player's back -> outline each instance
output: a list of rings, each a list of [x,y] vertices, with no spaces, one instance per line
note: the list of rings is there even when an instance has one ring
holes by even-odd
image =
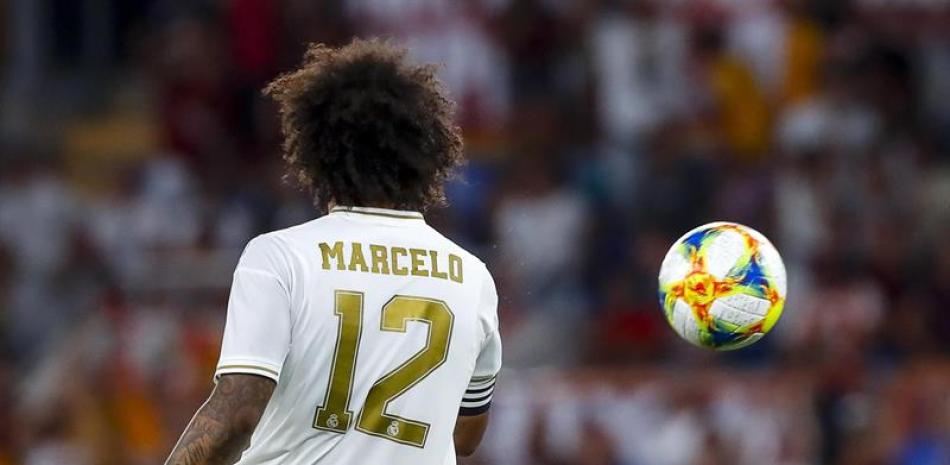
[[[278,385],[239,464],[388,464],[439,465],[455,463],[452,433],[459,410],[477,413],[489,403],[495,376],[500,365],[500,343],[497,336],[496,297],[493,281],[482,263],[427,225],[419,213],[377,209],[336,207],[328,216],[294,227],[260,236],[249,243],[235,273],[221,358],[216,374],[249,373],[275,378]]]

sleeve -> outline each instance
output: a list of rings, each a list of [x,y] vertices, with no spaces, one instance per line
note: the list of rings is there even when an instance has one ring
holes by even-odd
[[[283,363],[289,351],[291,340],[291,316],[289,268],[275,239],[267,236],[259,236],[250,242],[242,255],[234,274],[229,300],[221,353],[214,377],[216,382],[222,374],[241,373],[260,375],[278,381]]]
[[[502,364],[502,345],[498,327],[497,309],[498,299],[493,279],[486,273],[487,277],[483,286],[479,310],[485,335],[476,363],[472,378],[463,397],[459,414],[463,416],[468,416],[482,414],[490,408],[497,376]]]

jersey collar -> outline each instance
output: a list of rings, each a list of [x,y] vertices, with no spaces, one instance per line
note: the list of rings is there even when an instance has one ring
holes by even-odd
[[[420,212],[369,207],[337,206],[330,209],[330,213],[344,213],[371,216],[394,219],[409,220],[424,220],[423,216]]]

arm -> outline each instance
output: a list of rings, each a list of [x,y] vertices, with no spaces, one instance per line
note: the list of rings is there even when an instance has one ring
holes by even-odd
[[[489,415],[487,411],[478,415],[468,416],[459,415],[455,428],[453,436],[457,455],[467,457],[473,454],[480,443],[487,427]]]
[[[457,454],[464,457],[472,455],[481,442],[488,424],[488,411],[491,405],[497,376],[502,364],[502,345],[498,330],[497,309],[498,298],[493,281],[486,268],[480,300],[481,313],[480,320],[485,336],[481,343],[481,347],[475,363],[475,368],[466,390],[463,394],[453,437]]]
[[[236,462],[247,445],[277,384],[272,380],[261,376],[242,374],[226,374],[221,376],[210,397],[198,411],[188,426],[166,462],[166,465],[230,465]]]

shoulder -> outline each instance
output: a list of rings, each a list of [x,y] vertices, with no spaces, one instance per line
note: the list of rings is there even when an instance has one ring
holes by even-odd
[[[298,261],[295,257],[299,248],[300,238],[304,236],[318,226],[319,219],[290,227],[261,234],[251,239],[244,248],[236,270],[248,269],[268,272],[274,274],[283,279],[289,279],[293,274],[293,269]]]
[[[268,271],[277,271],[281,278],[292,278],[294,268],[300,266],[302,259],[313,239],[332,234],[340,227],[339,222],[330,216],[323,216],[312,220],[285,228],[263,233],[251,239],[246,245],[237,269],[248,267],[255,268],[263,268]]]
[[[286,259],[289,255],[289,245],[287,239],[276,231],[259,235],[251,239],[244,248],[239,266],[253,264],[258,264],[266,262],[270,262],[277,259]]]
[[[471,264],[477,269],[485,273],[488,273],[487,265],[477,256],[444,235],[434,228],[427,225],[428,229],[437,241],[441,242],[445,248],[462,258],[466,264]]]
[[[493,308],[497,303],[497,294],[493,276],[485,262],[480,258],[466,249],[462,247],[430,226],[429,228],[433,234],[437,236],[439,240],[444,242],[445,247],[461,258],[465,264],[466,276],[473,276],[477,278],[475,284],[476,285],[482,302],[485,302],[485,306]]]
[[[452,253],[462,258],[464,265],[465,263],[466,276],[476,276],[481,284],[479,286],[489,285],[494,290],[494,282],[488,267],[484,261],[476,255],[445,236],[437,230],[427,225],[429,229],[437,241],[441,243],[443,247]]]
[[[235,269],[235,277],[240,274],[264,275],[277,280],[286,289],[293,273],[291,262],[283,244],[278,237],[269,233],[260,235],[251,239],[245,247]]]

